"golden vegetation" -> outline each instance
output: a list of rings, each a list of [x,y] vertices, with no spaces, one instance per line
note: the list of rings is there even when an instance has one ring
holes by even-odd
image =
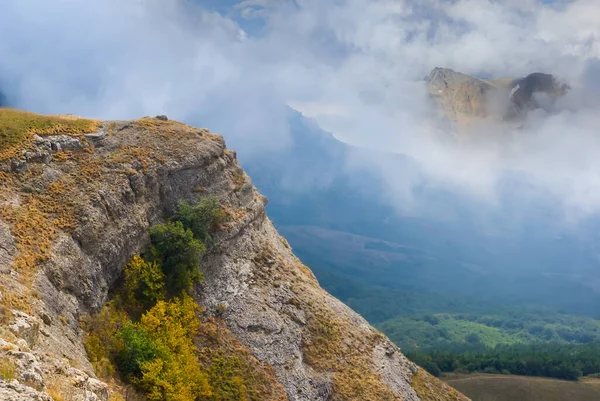
[[[94,132],[97,128],[98,122],[93,120],[69,118],[53,116],[43,116],[28,112],[17,110],[4,108],[0,108],[0,160],[4,160],[8,158],[13,157],[28,143],[34,134],[41,135],[56,135],[60,134],[69,135],[80,135],[86,133]]]
[[[201,323],[199,316],[201,309],[187,293],[191,291],[193,282],[202,278],[198,268],[199,259],[197,253],[189,254],[179,249],[189,249],[192,242],[199,248],[205,249],[205,244],[212,244],[212,236],[225,217],[218,201],[212,198],[203,198],[194,206],[181,202],[169,223],[153,227],[150,231],[153,246],[148,254],[149,262],[136,255],[124,269],[124,282],[113,301],[109,302],[98,315],[83,322],[87,334],[84,341],[88,355],[99,377],[111,376],[118,372],[121,379],[132,384],[150,401],[256,401],[285,399],[271,375],[239,347],[233,345],[231,338],[222,338],[225,329],[213,322]],[[196,269],[198,274],[193,274],[189,269]],[[177,288],[176,296],[172,288]]]
[[[250,355],[225,328],[212,321],[201,323],[198,316],[199,308],[190,296],[183,295],[168,301],[159,301],[134,323],[119,305],[122,299],[117,299],[108,303],[97,316],[86,319],[83,324],[86,330],[85,347],[97,375],[105,380],[119,372],[126,381],[131,381],[150,401],[233,401],[244,400],[251,401],[286,400],[284,391],[275,380],[272,370],[263,366]]]
[[[18,208],[11,206],[0,207],[0,217],[5,221],[11,224],[11,230],[16,242],[17,249],[19,252],[15,259],[13,266],[16,270],[24,274],[26,278],[30,278],[35,271],[35,267],[40,263],[47,260],[49,256],[51,241],[55,233],[55,226],[49,218],[48,214],[41,211],[41,205],[39,201],[32,196],[27,196],[22,206]]]
[[[451,387],[436,379],[420,367],[417,372],[412,377],[412,387],[422,401],[467,401],[468,399],[463,395]]]
[[[316,368],[325,370],[334,367],[336,359],[342,354],[341,335],[341,330],[339,322],[325,316],[318,316],[310,318],[307,328],[309,333],[304,342],[304,358],[310,365]]]
[[[144,130],[161,136],[186,135],[202,136],[211,139],[221,139],[218,135],[211,133],[205,129],[200,129],[185,125],[175,121],[169,120],[162,120],[155,118],[145,117],[135,121],[136,126]]]
[[[61,382],[57,380],[53,380],[48,383],[46,390],[46,393],[55,401],[70,401],[74,400],[75,396],[73,388],[67,383]]]
[[[201,324],[195,339],[200,351],[201,360],[207,371],[209,378],[209,382],[213,390],[213,396],[208,401],[244,400],[249,401],[282,401],[287,400],[284,390],[276,380],[273,369],[269,366],[263,364],[254,358],[244,346],[230,333],[228,329],[213,319]]]
[[[16,367],[14,363],[7,358],[6,357],[2,357],[1,359],[0,357],[0,378],[8,382],[13,381],[16,377]]]
[[[361,334],[349,326],[351,323],[341,318],[332,317],[330,313],[323,310],[315,310],[311,306],[312,316],[309,320],[303,342],[303,354],[306,362],[319,371],[333,373],[333,389],[332,400],[340,400],[391,401],[400,400],[385,383],[380,376],[376,373],[370,356],[375,345],[383,340],[382,334],[374,331],[367,335]],[[412,379],[412,386],[423,401],[467,401],[466,397],[433,377],[420,368]]]
[[[346,328],[349,323],[328,315],[325,311],[319,311],[310,318],[303,341],[303,354],[306,361],[316,369],[325,372],[333,372],[333,389],[332,400],[351,400],[358,399],[366,401],[395,401],[399,399],[373,370],[371,364],[369,355],[374,337],[368,336],[359,338],[352,336],[353,330]]]
[[[19,193],[19,203],[0,205],[0,218],[9,223],[19,252],[14,261],[13,267],[24,276],[27,283],[36,271],[37,266],[49,258],[51,244],[58,229],[69,230],[75,228],[75,219],[72,207],[72,196],[81,178],[85,178],[90,172],[87,167],[74,172],[74,176],[66,176],[50,184],[44,193],[34,192],[24,193],[12,175],[2,173],[0,180],[5,197],[12,193]],[[98,121],[82,119],[52,116],[43,116],[23,111],[0,108],[0,161],[20,155],[20,150],[29,148],[33,134],[41,135],[62,134],[76,136],[95,131],[98,127]],[[42,173],[36,168],[22,175],[21,180],[30,179]],[[62,152],[57,152],[57,161],[65,161],[70,157]],[[20,309],[18,305],[12,305]]]
[[[8,291],[2,285],[2,306],[5,322],[7,322],[12,316],[11,310],[20,310],[26,313],[31,313],[31,307],[30,303],[25,294]]]

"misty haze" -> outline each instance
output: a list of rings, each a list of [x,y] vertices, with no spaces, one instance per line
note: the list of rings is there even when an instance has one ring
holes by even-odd
[[[197,302],[200,332],[204,324],[221,324],[256,362],[276,369],[271,374],[287,400],[452,400],[424,394],[409,380],[375,367],[377,381],[351,379],[354,385],[341,385],[342,364],[356,368],[356,372],[372,371],[352,359],[337,359],[337,365],[311,361],[311,351],[277,360],[280,351],[318,345],[338,335],[334,323],[286,348],[271,315],[252,315],[272,309],[283,315],[284,306],[259,307],[246,293],[261,276],[274,280],[264,298],[279,298],[285,281],[274,268],[283,259],[271,244],[251,257],[236,247],[274,242],[270,227],[253,234],[243,245],[225,245],[248,232],[248,227],[229,237],[217,231],[252,213],[256,204],[232,206],[247,199],[241,194],[231,203],[221,191],[226,180],[216,172],[197,173],[212,184],[182,184],[174,177],[186,168],[168,170],[196,158],[207,166],[219,157],[226,163],[240,163],[231,175],[236,191],[255,191],[250,184],[268,199],[266,214],[283,239],[280,242],[314,273],[319,285],[386,335],[413,362],[473,400],[600,400],[600,3],[594,0],[0,0],[0,177],[6,195],[0,198],[0,239],[8,226],[15,240],[0,243],[19,253],[38,240],[17,241],[24,214],[2,212],[24,204],[45,214],[42,220],[58,212],[44,205],[61,168],[52,164],[60,159],[67,167],[76,153],[145,147],[113,134],[122,131],[136,139],[174,121],[203,129],[194,135],[206,140],[208,131],[222,135],[227,147],[235,151],[220,157],[208,152],[209,146],[165,140],[164,148],[136,151],[134,162],[99,153],[101,159],[119,171],[148,169],[140,154],[162,155],[156,171],[168,171],[164,185],[145,179],[146,190],[159,188],[161,203],[138,219],[148,219],[146,240],[102,247],[106,260],[89,256],[84,235],[56,224],[64,233],[43,243],[49,254],[88,255],[81,257],[99,268],[90,277],[110,271],[109,279],[89,279],[96,285],[68,284],[51,298],[78,306],[72,316],[100,316],[109,304],[116,316],[129,316],[129,324],[139,328],[160,302],[171,302],[174,284],[168,278],[183,265],[181,260],[169,267],[165,233],[153,225],[179,219],[184,229],[188,223],[204,250],[192,264],[200,269],[178,280],[176,288]],[[143,400],[277,400],[248,385],[247,395],[231,394],[216,399],[220,387],[211,377],[227,377],[209,370],[217,364],[214,355],[231,355],[222,349],[201,361],[207,372],[206,386],[167,395],[145,382],[144,364],[123,369],[124,356],[103,343],[104,352],[97,362],[83,339],[106,336],[87,327],[72,333],[91,375],[105,382],[117,381],[118,391],[131,387]],[[166,282],[139,290],[137,304],[117,288],[131,288],[126,269],[141,259],[137,282],[159,275],[155,270],[145,275],[141,267],[163,266]],[[69,281],[46,253],[36,262],[45,274],[27,283]],[[34,119],[21,124],[15,109],[69,119],[52,128]],[[79,117],[106,122],[75,134],[85,136],[84,146],[54,135],[73,135]],[[287,320],[308,331],[318,319],[302,312]],[[236,266],[234,285],[206,266]],[[140,339],[123,324],[113,344]],[[62,236],[72,238],[83,251],[64,251]],[[10,380],[0,359],[0,397]],[[149,117],[138,132],[126,121]],[[157,343],[138,355],[155,355],[163,352]],[[93,204],[113,207],[101,191]],[[0,280],[0,295],[18,286]],[[176,152],[197,152],[168,163]],[[316,354],[332,355],[343,351],[318,348]],[[456,391],[432,378],[446,395]],[[203,225],[199,232],[192,217],[202,214]],[[89,304],[81,294],[103,294]],[[146,293],[164,287],[151,303]],[[261,202],[262,195],[248,192],[251,202]],[[148,139],[148,146],[162,146],[162,139]],[[257,273],[253,269],[262,264],[273,271]],[[134,227],[122,217],[116,227]],[[94,212],[81,221],[100,221]],[[215,262],[222,253],[232,262]],[[164,128],[183,135],[193,131]],[[87,190],[75,185],[74,194]]]

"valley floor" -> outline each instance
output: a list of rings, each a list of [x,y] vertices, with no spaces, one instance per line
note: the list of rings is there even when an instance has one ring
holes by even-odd
[[[583,379],[577,382],[535,377],[504,375],[474,374],[470,375],[460,374],[449,374],[444,376],[443,380],[475,401],[595,401],[600,400],[600,379]]]

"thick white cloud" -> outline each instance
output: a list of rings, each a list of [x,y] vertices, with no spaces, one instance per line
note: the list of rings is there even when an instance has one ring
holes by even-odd
[[[17,106],[45,113],[70,113],[103,118],[131,118],[162,113],[222,133],[245,152],[259,154],[288,144],[286,102],[301,108],[327,130],[348,143],[407,154],[419,159],[434,183],[493,200],[501,172],[506,168],[521,170],[563,200],[573,214],[596,212],[600,206],[600,147],[597,130],[600,125],[596,89],[600,89],[600,4],[594,0],[578,0],[549,4],[534,0],[351,0],[243,1],[223,15],[213,12],[216,3],[175,0],[0,0],[0,87]],[[533,113],[524,129],[518,132],[503,127],[481,127],[481,138],[495,131],[494,140],[481,140],[463,147],[450,146],[435,139],[443,128],[432,122],[422,79],[435,65],[483,76],[520,76],[533,71],[553,72],[568,80],[574,89],[558,114]],[[395,204],[409,200],[414,180],[371,160],[358,166],[377,169],[387,180]]]

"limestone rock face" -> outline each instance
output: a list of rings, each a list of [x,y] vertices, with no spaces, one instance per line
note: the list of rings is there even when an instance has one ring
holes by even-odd
[[[7,359],[15,369],[13,379],[0,379],[0,399],[47,400],[55,387],[68,392],[72,400],[107,401],[109,394],[108,386],[96,379],[82,344],[83,333],[78,323],[82,315],[100,310],[129,260],[149,247],[149,227],[166,219],[181,199],[192,203],[200,196],[216,196],[232,218],[216,235],[216,244],[209,249],[200,266],[206,279],[196,287],[197,300],[205,309],[205,319],[215,315],[255,358],[271,367],[290,401],[329,400],[467,400],[464,396],[430,376],[403,356],[399,349],[352,310],[323,290],[309,269],[296,258],[286,240],[279,235],[265,213],[266,198],[256,190],[220,136],[165,119],[147,118],[135,121],[103,122],[95,133],[70,137],[52,136],[33,138],[26,152],[17,152],[13,159],[0,162],[0,290],[4,312],[9,312],[0,331],[0,359]],[[27,157],[28,152],[46,152],[49,157]]]
[[[447,118],[454,122],[466,122],[469,118],[478,117],[482,118],[488,115],[488,97],[490,93],[495,90],[495,87],[489,83],[449,69],[439,68],[434,68],[427,78],[427,83],[429,92],[439,103]]]
[[[483,80],[449,69],[435,67],[426,79],[426,83],[429,93],[439,107],[441,114],[451,122],[463,126],[486,119],[504,120],[522,117],[527,111],[537,108],[550,108],[553,101],[567,93],[569,86],[550,74],[534,73],[522,78],[506,78],[491,80]],[[546,96],[546,102],[541,98]]]

